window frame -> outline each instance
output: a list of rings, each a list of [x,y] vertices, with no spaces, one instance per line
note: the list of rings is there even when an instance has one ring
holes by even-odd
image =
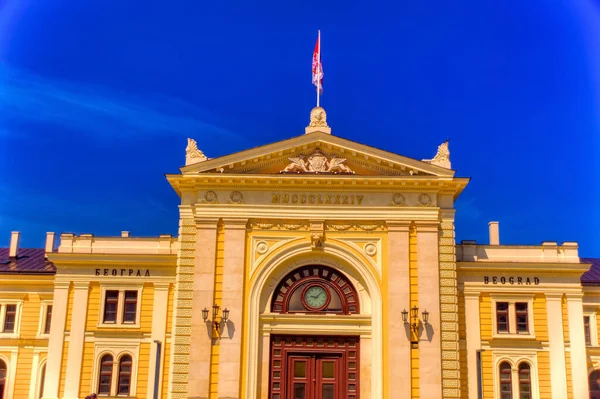
[[[49,306],[52,306],[52,311],[54,311],[53,306],[53,300],[42,300],[40,308],[40,314],[37,335],[38,338],[49,338],[50,332],[46,333],[45,328],[47,320],[48,313],[47,312]]]
[[[4,300],[0,300],[0,338],[20,338],[21,313],[22,305],[23,300],[8,299]],[[13,331],[8,332],[4,331],[6,316],[6,311],[7,305],[15,305],[15,326]]]
[[[528,364],[530,369],[530,379],[531,399],[540,399],[539,390],[538,372],[537,351],[527,350],[520,350],[513,349],[509,350],[495,350],[492,354],[494,399],[501,399],[500,390],[500,379],[499,366],[504,362],[508,362],[511,367],[512,395],[512,399],[520,399],[519,366],[524,362]]]
[[[132,375],[133,369],[133,357],[128,353],[124,353],[119,356],[117,368],[118,373],[116,381],[117,382],[116,387],[116,396],[122,396],[129,397],[131,393],[132,383],[133,373]],[[125,357],[129,357],[129,378],[128,391],[126,395],[120,393],[121,387],[121,382],[122,374],[125,374],[122,370],[123,362]]]
[[[595,309],[585,309],[584,307],[583,317],[589,317],[590,333],[590,344],[585,343],[587,347],[599,347],[598,338],[597,318],[596,314]],[[585,336],[585,323],[583,319],[582,321],[584,328],[584,338]]]
[[[91,387],[95,393],[99,387],[99,380],[101,368],[100,361],[104,355],[109,355],[113,356],[113,360],[111,380],[110,395],[97,395],[102,398],[115,398],[113,397],[128,398],[135,397],[136,395],[138,372],[138,363],[140,347],[141,343],[129,343],[121,340],[113,343],[108,342],[96,343],[94,347],[94,362],[92,372]],[[127,355],[131,357],[131,367],[130,390],[128,395],[118,395],[119,371],[119,367],[121,358]]]
[[[141,328],[141,305],[143,296],[143,283],[138,284],[140,285],[126,284],[121,285],[103,284],[101,287],[100,303],[97,326],[99,328],[128,328],[137,329]],[[118,291],[117,312],[115,322],[104,323],[104,313],[106,301],[106,291]],[[135,322],[124,322],[125,295],[125,291],[137,291],[136,317]]]
[[[491,303],[492,321],[492,337],[496,339],[510,338],[535,339],[534,322],[534,312],[533,305],[535,294],[520,294],[490,294]],[[509,306],[508,310],[509,322],[509,332],[498,332],[497,323],[497,315],[496,311],[498,302],[508,302]],[[517,332],[516,303],[527,303],[527,322],[528,332]]]

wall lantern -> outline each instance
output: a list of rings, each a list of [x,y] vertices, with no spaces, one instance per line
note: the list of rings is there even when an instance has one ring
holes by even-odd
[[[419,329],[419,320],[418,316],[419,310],[416,305],[411,308],[410,313],[410,321],[411,331],[416,335],[418,335]],[[422,321],[424,325],[428,325],[429,312],[426,310],[422,312]],[[402,313],[402,319],[405,324],[409,324],[409,313],[405,308]]]
[[[227,323],[229,316],[230,311],[226,308],[222,309],[222,315],[219,321],[218,317],[220,306],[215,303],[212,307],[212,324],[218,335],[220,336],[222,332],[222,323]],[[208,319],[209,310],[205,307],[202,311],[202,317],[205,323]]]

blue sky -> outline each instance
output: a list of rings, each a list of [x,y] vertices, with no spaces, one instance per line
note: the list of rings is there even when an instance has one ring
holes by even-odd
[[[194,138],[209,158],[300,135],[316,98],[309,70],[317,29],[321,29],[325,82],[322,102],[334,134],[414,158],[431,158],[442,141],[450,136],[451,161],[458,175],[473,178],[457,202],[456,238],[487,242],[487,222],[498,219],[502,244],[537,244],[543,241],[579,241],[581,256],[600,256],[600,4],[589,1],[559,1],[357,2],[270,2],[46,1],[5,0],[0,7],[0,194],[0,245],[8,245],[10,230],[22,231],[22,246],[43,246],[45,231],[118,235],[122,229],[143,236],[177,232],[178,198],[164,177],[183,164],[187,136]]]

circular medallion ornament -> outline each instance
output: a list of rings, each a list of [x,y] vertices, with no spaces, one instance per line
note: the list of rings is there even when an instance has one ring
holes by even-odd
[[[243,197],[242,193],[238,191],[235,191],[230,194],[230,199],[231,203],[239,204],[242,203],[243,199]]]
[[[303,290],[301,298],[304,306],[308,309],[312,311],[319,311],[325,309],[329,303],[331,298],[329,291],[326,286],[319,284],[309,284]]]
[[[431,204],[431,197],[427,194],[421,194],[419,197],[419,202],[421,206],[430,206]]]
[[[370,256],[372,256],[376,254],[377,252],[377,248],[375,244],[371,243],[370,243],[366,245],[365,245],[364,249],[366,254]]]
[[[260,241],[262,242],[258,242],[256,246],[256,251],[261,255],[267,252],[269,247],[267,243],[264,241]]]
[[[394,194],[392,200],[393,205],[398,206],[403,206],[405,203],[405,199],[403,195],[401,194]]]
[[[217,194],[213,191],[207,191],[204,196],[205,201],[208,203],[216,203],[217,201]]]

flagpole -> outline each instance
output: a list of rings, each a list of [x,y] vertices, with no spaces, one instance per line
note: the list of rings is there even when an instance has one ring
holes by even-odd
[[[320,34],[320,30],[318,30],[318,50],[319,48],[318,57],[318,68],[317,72],[320,78],[322,72],[321,61],[321,49]],[[317,107],[321,106],[320,105],[320,98],[321,84],[321,80],[319,77],[317,87]]]

